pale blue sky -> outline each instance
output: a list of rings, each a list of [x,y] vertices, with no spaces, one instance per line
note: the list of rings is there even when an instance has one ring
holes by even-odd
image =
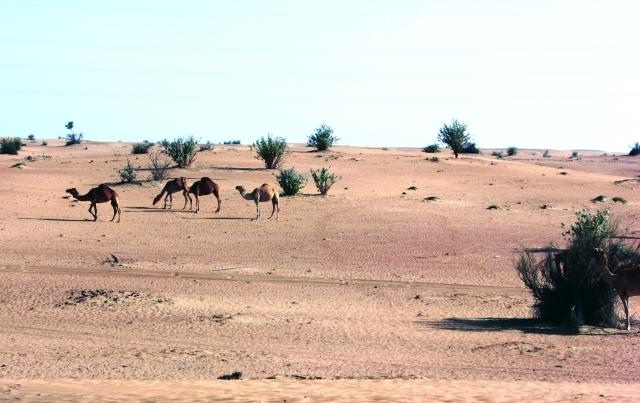
[[[238,139],[247,144],[268,133],[302,143],[323,121],[333,127],[342,145],[421,147],[435,142],[439,128],[455,119],[465,122],[479,147],[516,147],[628,151],[628,145],[640,140],[640,1],[250,1],[84,1],[0,0],[0,136],[56,137],[68,133],[63,126],[71,119],[88,140],[152,141],[189,135],[214,142]]]

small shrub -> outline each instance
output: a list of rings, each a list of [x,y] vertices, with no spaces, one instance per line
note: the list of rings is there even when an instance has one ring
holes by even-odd
[[[27,138],[32,142],[35,142],[36,139],[34,134],[29,134]]]
[[[627,200],[621,197],[613,197],[612,200],[614,203],[618,203],[619,202],[623,204],[627,204],[628,203]]]
[[[168,178],[169,169],[170,161],[166,154],[161,151],[153,151],[148,153],[149,161],[150,178],[155,181],[162,181]]]
[[[210,151],[214,149],[214,145],[209,141],[208,141],[204,144],[200,144],[199,147],[199,151],[201,152],[206,151]]]
[[[187,139],[180,137],[170,142],[166,139],[162,141],[162,144],[165,148],[166,152],[180,168],[188,167],[195,161],[197,150],[196,151],[197,141],[190,135]]]
[[[222,142],[224,143],[222,144],[226,145],[240,145],[241,143],[241,141],[239,140],[230,140]]]
[[[142,142],[144,143],[134,143],[132,147],[132,153],[135,154],[147,154],[150,147],[150,144],[146,143]]]
[[[339,141],[340,139],[334,136],[333,135],[334,131],[331,127],[323,123],[320,127],[315,129],[315,133],[309,136],[308,135],[307,147],[313,147],[320,151],[325,151]]]
[[[460,153],[467,154],[479,154],[481,153],[475,142],[466,142],[462,147],[460,150]]]
[[[513,156],[517,155],[518,151],[518,148],[514,146],[511,146],[507,148],[507,155],[509,156]]]
[[[255,158],[263,160],[267,169],[277,169],[281,167],[289,153],[289,149],[285,139],[278,137],[273,138],[271,134],[268,134],[266,139],[263,137],[258,140],[249,147],[256,152]]]
[[[558,173],[561,175],[566,175],[564,176],[569,175],[569,173],[565,171],[562,171]]]
[[[22,142],[20,137],[11,138],[7,137],[0,140],[0,154],[4,154],[17,155],[22,146]]]
[[[163,148],[164,153],[168,153],[168,149],[169,149],[171,143],[166,139],[164,139],[160,141],[160,144]]]
[[[77,134],[73,132],[74,122],[70,121],[65,125],[65,129],[66,128],[72,132],[66,135],[67,140],[65,145],[68,146],[76,144],[80,144],[83,138],[83,134],[79,133]]]
[[[630,149],[629,155],[632,156],[640,155],[640,143],[636,142],[635,145],[631,146],[631,151]]]
[[[498,158],[503,158],[504,156],[503,152],[501,151],[493,151],[492,154],[492,156],[494,156]]]
[[[338,177],[334,174],[329,172],[328,168],[323,168],[320,170],[315,170],[311,169],[311,174],[313,178],[317,188],[321,195],[326,195],[331,187],[336,181],[341,179],[341,177]]]
[[[486,208],[489,210],[500,210],[501,208],[499,206],[495,205],[492,205]]]
[[[427,197],[423,200],[430,201],[436,201],[440,199],[436,196],[428,196],[430,197]]]
[[[283,190],[285,195],[289,196],[298,194],[301,190],[308,182],[308,177],[302,173],[298,172],[293,168],[285,170],[281,169],[280,168],[279,175],[276,175],[276,179],[278,183]]]
[[[45,140],[42,141],[42,146],[47,146],[48,144],[49,143]]]
[[[576,158],[580,156],[579,155],[578,151],[573,151],[571,156],[572,158]]]
[[[604,195],[600,195],[596,197],[590,200],[595,203],[598,202],[605,202],[607,199],[608,198]]]
[[[411,186],[406,190],[413,190],[415,191],[419,189],[415,186]]]
[[[550,158],[551,156],[550,152],[548,151],[550,150],[546,150],[543,154],[543,157],[546,158]]]
[[[388,148],[387,147],[383,147],[382,150],[384,151],[388,151]]]
[[[438,143],[434,143],[423,148],[422,151],[426,153],[437,153],[442,152]]]
[[[137,174],[134,167],[129,160],[130,159],[127,159],[127,163],[123,169],[119,170],[117,170],[119,174],[122,181],[123,182],[128,182],[128,183],[132,182],[137,178]]]

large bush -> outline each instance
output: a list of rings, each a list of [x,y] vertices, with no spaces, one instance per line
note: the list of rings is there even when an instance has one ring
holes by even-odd
[[[509,146],[507,150],[507,155],[510,156],[515,156],[518,152],[519,151],[517,147],[513,146]]]
[[[331,127],[323,123],[319,128],[316,128],[314,134],[308,136],[307,147],[313,147],[320,151],[324,151],[339,141],[340,139],[333,135],[334,131]]]
[[[442,152],[438,143],[434,143],[423,148],[422,151],[426,153],[437,153]]]
[[[481,152],[476,143],[474,142],[466,142],[462,147],[460,151],[460,153],[465,154],[480,154]]]
[[[145,142],[141,143],[134,143],[132,146],[132,154],[147,154],[149,149],[151,145],[148,143],[143,143]]]
[[[443,126],[439,131],[437,139],[440,142],[447,145],[451,149],[457,159],[459,153],[461,153],[464,145],[470,140],[471,136],[466,132],[467,128],[467,125],[454,119],[450,126],[445,124]]]
[[[191,165],[194,161],[199,148],[198,143],[192,135],[187,138],[179,137],[170,142],[166,139],[162,140],[161,143],[165,149],[166,152],[180,168],[187,167]]]
[[[273,138],[271,134],[268,134],[266,139],[263,137],[258,140],[249,147],[256,152],[255,158],[263,160],[267,169],[277,169],[281,167],[287,157],[289,150],[286,139],[278,137]]]
[[[19,150],[20,150],[22,145],[22,141],[20,137],[16,137],[14,138],[4,138],[0,140],[0,154],[4,154],[17,155]]]
[[[276,179],[278,183],[283,190],[285,195],[289,196],[298,194],[301,190],[308,182],[308,177],[292,168],[286,170],[280,169],[279,175],[276,175]]]
[[[331,187],[336,181],[342,179],[334,174],[329,172],[328,168],[323,168],[320,170],[315,170],[311,169],[311,174],[314,180],[316,186],[321,195],[326,195]]]
[[[631,151],[630,149],[629,155],[632,156],[640,155],[640,143],[636,142],[634,146],[631,146]]]
[[[592,257],[593,248],[604,248],[609,258],[609,269],[614,272],[622,268],[632,267],[640,262],[640,251],[630,248],[616,240],[618,236],[617,223],[611,219],[608,210],[592,213],[586,209],[576,213],[578,219],[564,235],[568,237],[569,243],[566,249],[560,250],[549,244],[548,253],[541,261],[537,261],[532,253],[524,252],[516,263],[518,274],[535,299],[533,307],[534,316],[551,323],[573,326],[588,325],[614,325],[617,320],[616,309],[617,297],[610,286],[601,279],[601,269]]]

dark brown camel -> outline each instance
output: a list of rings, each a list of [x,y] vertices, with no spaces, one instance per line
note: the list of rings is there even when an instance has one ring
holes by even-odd
[[[629,298],[635,296],[640,296],[640,267],[637,267],[621,271],[615,274],[611,273],[608,267],[608,259],[603,249],[595,248],[590,252],[600,267],[602,274],[602,279],[610,286],[615,289],[621,300],[626,317],[627,326],[627,330],[630,330],[629,307]]]
[[[185,200],[183,211],[186,207],[188,197],[189,202],[192,202],[190,195],[184,191],[189,189],[188,183],[184,177],[180,177],[167,182],[159,195],[155,197],[153,201],[153,205],[157,204],[164,194],[167,193],[164,200],[164,205],[163,209],[167,209],[167,199],[169,199],[169,209],[173,208],[172,207],[172,194],[183,190],[183,195]]]
[[[247,200],[252,200],[255,202],[257,211],[256,220],[261,220],[261,215],[259,203],[271,201],[273,206],[272,215],[268,218],[270,219],[277,210],[277,215],[276,220],[280,219],[279,218],[279,195],[276,189],[265,183],[260,187],[255,189],[250,193],[246,193],[243,186],[236,186],[236,190],[238,190],[243,198]]]
[[[219,195],[219,185],[214,182],[208,177],[204,177],[200,180],[195,182],[183,192],[186,193],[190,193],[195,195],[196,203],[196,213],[198,213],[200,209],[199,196],[204,196],[212,194],[216,197],[218,203],[218,207],[215,213],[220,212],[221,202]],[[192,204],[190,204],[190,209],[192,208]]]
[[[77,201],[87,201],[91,202],[90,206],[88,211],[91,213],[95,222],[97,219],[97,210],[96,203],[104,203],[110,201],[114,211],[114,214],[111,221],[113,221],[117,212],[118,216],[118,222],[120,222],[120,217],[121,211],[119,205],[119,197],[116,191],[101,183],[98,187],[91,189],[86,195],[80,195],[75,188],[67,189],[65,193],[70,193]]]

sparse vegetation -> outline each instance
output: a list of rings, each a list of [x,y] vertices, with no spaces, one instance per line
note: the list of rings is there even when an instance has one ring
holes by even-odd
[[[509,156],[513,156],[517,155],[518,151],[518,148],[514,146],[512,146],[507,148],[507,155]]]
[[[150,144],[146,143],[142,142],[144,143],[134,143],[132,146],[132,154],[147,154],[150,147]]]
[[[470,140],[471,136],[466,132],[467,128],[467,125],[454,119],[451,125],[444,124],[440,130],[437,139],[440,142],[447,145],[451,149],[454,154],[455,158],[458,158],[459,153],[462,153],[463,146]]]
[[[481,154],[480,150],[477,146],[475,142],[466,142],[462,147],[460,153],[465,154]]]
[[[324,167],[320,170],[315,170],[311,169],[311,174],[313,178],[317,188],[321,195],[326,195],[333,184],[337,181],[341,179],[341,177],[338,177],[334,174],[329,172],[329,169]]]
[[[35,142],[36,138],[34,134],[29,134],[27,138],[32,142]]]
[[[241,143],[241,141],[239,140],[230,140],[222,142],[224,143],[222,144],[226,145],[240,145]]]
[[[486,208],[489,210],[500,210],[501,208],[499,206],[495,205],[492,205]]]
[[[546,150],[543,154],[543,157],[546,158],[550,158],[551,156],[550,152],[548,151],[550,150]]]
[[[308,177],[302,173],[298,172],[293,168],[285,170],[281,169],[280,168],[279,175],[276,175],[276,179],[278,183],[283,190],[285,195],[290,196],[298,194],[301,190],[308,182]]]
[[[382,147],[383,152],[384,151],[388,151],[388,148],[386,147]]]
[[[148,153],[149,161],[150,176],[152,180],[157,181],[162,181],[168,178],[169,169],[170,161],[166,154],[160,151],[152,151]]]
[[[631,149],[628,155],[633,156],[640,155],[640,143],[636,142],[635,145],[631,146],[630,145]]]
[[[281,167],[289,153],[289,149],[285,139],[278,137],[273,138],[271,134],[268,134],[266,139],[263,137],[258,140],[249,147],[256,152],[255,158],[263,160],[267,169],[277,169]]]
[[[428,196],[430,197],[427,197],[423,200],[430,201],[436,201],[440,199],[436,196]]]
[[[129,159],[127,159],[127,163],[123,169],[119,169],[117,170],[119,174],[122,181],[122,182],[126,182],[128,183],[132,182],[137,178],[137,174],[134,167],[131,163]]]
[[[196,148],[198,143],[192,135],[187,138],[179,137],[170,142],[164,138],[161,143],[165,148],[166,152],[180,168],[188,167],[195,161],[197,152]]]
[[[633,249],[624,244],[614,241],[618,235],[617,224],[611,217],[608,210],[598,211],[594,214],[587,209],[576,213],[577,221],[563,235],[569,236],[569,246],[555,255],[550,252],[538,263],[532,253],[524,252],[516,264],[518,274],[535,299],[533,310],[536,317],[552,323],[571,326],[590,325],[614,325],[617,319],[615,308],[617,298],[611,287],[601,280],[601,271],[590,252],[595,248],[603,248],[608,255],[610,268],[613,273],[623,268],[634,267],[640,263],[640,252],[637,248]],[[550,245],[548,249],[556,249],[555,245]]]
[[[441,149],[438,143],[434,143],[423,148],[422,151],[426,153],[437,153],[441,152]]]
[[[573,151],[571,156],[572,158],[576,158],[580,156],[579,155],[578,151]]]
[[[320,151],[325,151],[339,141],[340,139],[334,136],[333,137],[334,130],[329,126],[323,123],[321,126],[315,129],[315,133],[309,136],[307,142],[307,147],[313,147]]]
[[[207,143],[201,144],[199,146],[199,151],[201,152],[206,151],[210,151],[214,149],[214,145],[209,141],[205,142]]]
[[[65,126],[67,129],[71,131],[72,132],[65,135],[67,140],[65,145],[68,146],[74,145],[76,144],[80,144],[83,139],[83,133],[79,133],[77,134],[73,132],[73,129],[74,125],[73,121],[69,121]]]
[[[565,171],[562,171],[558,173],[561,175],[569,175],[569,173]]]
[[[48,144],[49,143],[45,140],[42,141],[42,146],[47,146]]]
[[[20,150],[22,146],[22,142],[20,137],[12,138],[8,137],[0,140],[0,154],[4,154],[17,155]]]
[[[503,158],[504,156],[503,152],[501,151],[493,151],[492,154],[492,156],[494,156],[498,158]]]
[[[596,197],[590,200],[595,203],[598,202],[605,202],[607,199],[608,198],[604,195],[600,195]]]
[[[415,191],[419,189],[415,186],[411,186],[406,190],[411,190]]]
[[[613,197],[612,200],[615,204],[616,203],[620,202],[622,204],[626,204],[628,203],[627,200],[621,197]]]

